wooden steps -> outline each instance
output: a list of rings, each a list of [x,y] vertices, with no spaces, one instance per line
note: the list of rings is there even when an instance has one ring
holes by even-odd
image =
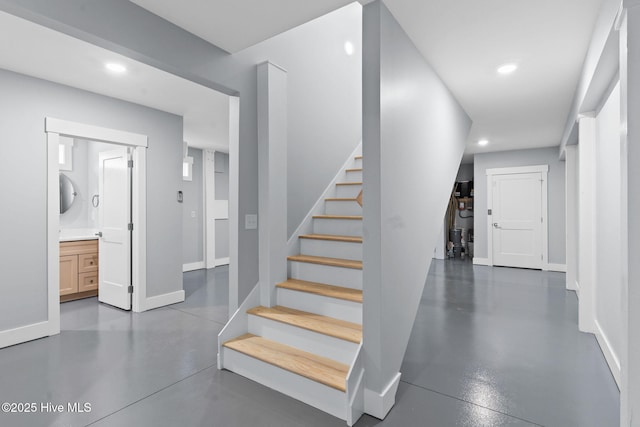
[[[288,279],[287,281],[277,284],[275,287],[296,291],[309,293],[326,297],[327,297],[360,303],[362,303],[362,291],[360,290],[318,283],[295,279]]]
[[[349,169],[346,169],[346,172],[361,172],[364,170],[361,168],[353,168]]]
[[[272,365],[343,392],[346,392],[346,377],[350,366],[319,356],[251,334],[245,334],[222,344],[226,347]]]
[[[315,264],[354,269],[358,269],[362,270],[362,261],[333,258],[316,256],[306,255],[294,255],[287,258],[290,261],[301,262]]]
[[[342,242],[357,243],[362,243],[362,237],[356,236],[326,235],[328,234],[308,234],[306,235],[300,235],[299,238],[304,239],[310,239],[321,240]]]
[[[363,217],[360,215],[331,215],[326,214],[322,215],[314,215],[313,218],[316,219],[335,219],[354,220],[362,220]]]
[[[362,182],[342,182],[340,183],[336,183],[337,186],[341,186],[358,185],[362,185]]]
[[[325,201],[330,201],[347,202],[357,202],[357,198],[326,198]]]
[[[355,158],[356,160],[363,159],[363,156],[361,155],[357,155],[359,156],[355,156]]]
[[[354,343],[359,344],[362,338],[362,326],[358,324],[325,316],[280,306],[268,307],[259,306],[247,310],[248,314],[258,316],[297,327]]]

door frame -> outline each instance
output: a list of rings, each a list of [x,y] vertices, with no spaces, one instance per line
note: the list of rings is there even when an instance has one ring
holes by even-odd
[[[132,215],[135,226],[132,235],[132,273],[134,289],[132,299],[132,307],[135,312],[145,311],[146,293],[146,195],[147,186],[146,179],[146,157],[148,145],[148,137],[144,135],[54,118],[46,116],[45,125],[47,152],[47,273],[49,335],[60,334],[59,262],[59,185],[58,181],[59,167],[59,136],[64,136],[91,140],[132,147],[134,164],[132,196]]]
[[[541,199],[542,222],[541,232],[542,258],[542,271],[549,271],[548,254],[548,173],[549,165],[533,165],[531,166],[510,167],[502,168],[492,168],[486,170],[487,182],[487,210],[493,210],[493,190],[494,176],[533,173],[541,173],[542,179]],[[493,238],[492,215],[487,214],[487,224],[488,265],[493,267]]]

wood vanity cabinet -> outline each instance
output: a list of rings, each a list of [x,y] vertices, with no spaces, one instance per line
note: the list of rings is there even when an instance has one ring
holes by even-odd
[[[60,243],[60,301],[64,302],[98,295],[98,273],[99,271],[98,240],[87,240],[85,241],[72,241]]]

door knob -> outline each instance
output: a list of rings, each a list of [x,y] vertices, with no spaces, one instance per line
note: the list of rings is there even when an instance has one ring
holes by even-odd
[[[497,222],[494,222],[493,224],[494,228],[499,228],[499,226]]]

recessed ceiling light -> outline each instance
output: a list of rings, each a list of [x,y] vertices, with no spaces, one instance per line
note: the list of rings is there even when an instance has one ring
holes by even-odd
[[[344,49],[346,53],[348,56],[352,56],[353,55],[355,51],[355,47],[352,42],[348,41],[344,43]]]
[[[518,66],[517,65],[513,63],[508,63],[510,64],[505,64],[499,67],[497,70],[498,73],[504,75],[510,74],[517,70]]]
[[[479,140],[478,141],[478,145],[483,146],[485,146],[490,142],[486,139],[481,139]]]
[[[118,74],[122,74],[126,72],[127,70],[125,66],[121,64],[117,63],[107,63],[106,65],[105,63],[105,68],[111,72]]]

